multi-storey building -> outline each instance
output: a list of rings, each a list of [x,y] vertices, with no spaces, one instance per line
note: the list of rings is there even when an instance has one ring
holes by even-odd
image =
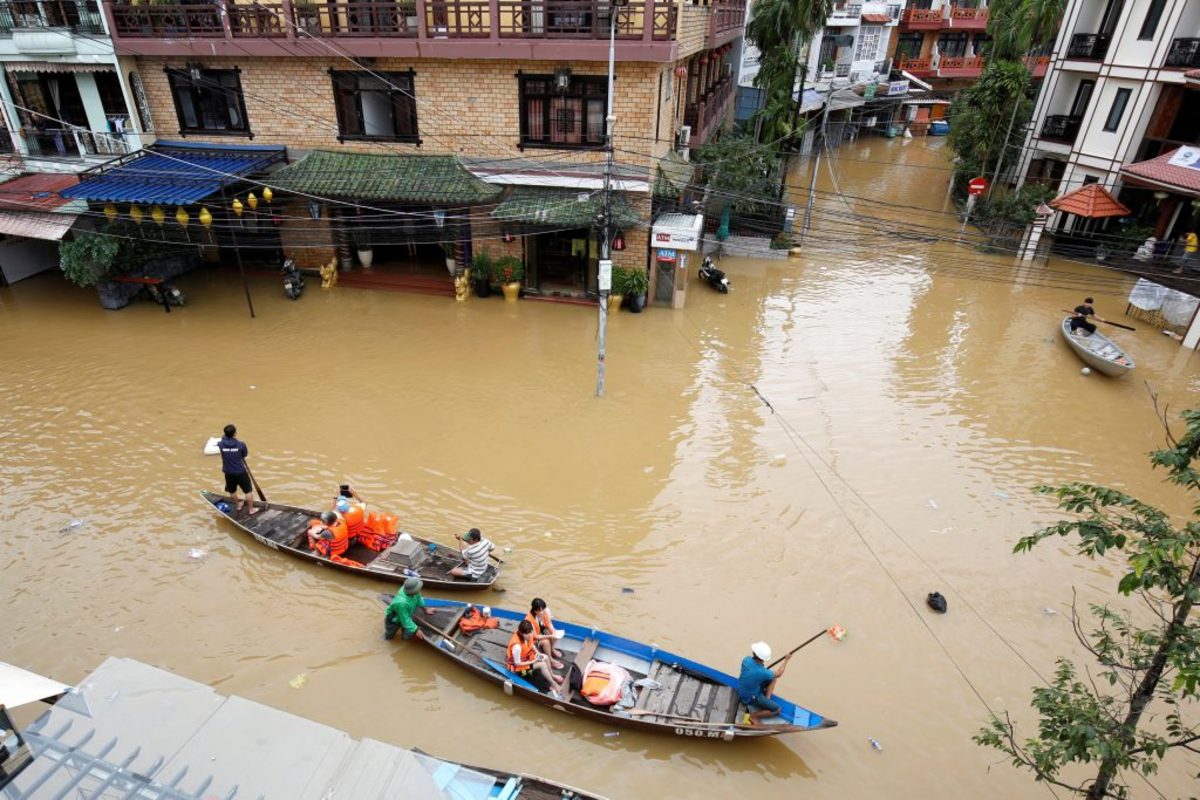
[[[0,0],[0,60],[5,75],[0,87],[6,135],[0,136],[0,146],[22,156],[27,169],[39,172],[75,172],[139,148],[148,125],[138,112],[137,91],[121,74],[104,19],[97,0]]]
[[[853,2],[849,0],[838,0],[823,30],[814,40],[809,49],[807,64],[808,75],[817,83],[829,83],[839,78],[851,83],[866,82],[889,74],[890,66],[887,54],[891,31],[899,22],[904,6],[904,0],[892,2]]]
[[[527,291],[583,297],[597,288],[596,223],[602,189],[610,25],[615,21],[615,217],[622,229],[616,263],[646,267],[652,192],[666,184],[658,164],[679,143],[699,145],[729,116],[733,85],[731,52],[744,27],[744,3],[731,0],[635,0],[624,6],[601,0],[217,0],[213,2],[105,2],[103,6],[124,71],[143,86],[157,137],[226,155],[239,148],[287,147],[287,165],[265,177],[230,171],[226,184],[179,210],[195,220],[202,206],[219,224],[230,223],[241,243],[279,250],[308,267],[338,259],[345,268],[358,263],[353,251],[370,244],[374,266],[446,267],[446,243],[458,270],[477,252],[519,256],[525,264]],[[104,169],[72,195],[112,206],[120,218],[155,201],[151,193],[100,191]],[[257,224],[246,230],[254,184]],[[262,205],[264,185],[279,199]],[[116,164],[110,178],[130,165]],[[160,210],[169,221],[175,209]]]
[[[1159,240],[1173,238],[1186,229],[1195,229],[1200,209],[1200,168],[1185,165],[1180,150],[1200,144],[1200,71],[1200,3],[1183,0],[1072,0],[1068,4],[1043,89],[1037,102],[1019,170],[1025,181],[1040,181],[1063,193],[1094,182],[1111,191],[1144,223],[1153,226]]]

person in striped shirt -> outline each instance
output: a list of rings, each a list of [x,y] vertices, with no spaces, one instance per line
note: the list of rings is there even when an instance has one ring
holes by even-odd
[[[489,565],[488,561],[489,555],[494,548],[494,544],[482,535],[478,528],[473,528],[461,536],[456,534],[455,538],[459,541],[460,551],[464,559],[464,565],[453,568],[450,572],[452,576],[474,580],[478,580],[485,574]]]

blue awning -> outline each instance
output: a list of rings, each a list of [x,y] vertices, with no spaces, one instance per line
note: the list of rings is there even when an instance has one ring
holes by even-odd
[[[267,145],[258,146],[198,144],[160,141],[150,147],[80,174],[80,183],[61,191],[61,197],[88,201],[176,205],[195,203],[276,163],[286,160],[286,147]]]

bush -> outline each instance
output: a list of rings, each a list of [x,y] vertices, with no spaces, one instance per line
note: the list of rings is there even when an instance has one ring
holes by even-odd
[[[492,278],[497,282],[502,284],[522,281],[524,276],[524,267],[521,261],[514,256],[503,256],[495,260],[492,269]]]
[[[626,281],[624,294],[631,296],[638,296],[647,294],[649,284],[649,280],[647,272],[643,269],[639,268],[635,268],[626,271]]]
[[[472,255],[471,267],[473,283],[486,283],[491,281],[494,270],[495,259],[486,251],[481,251]]]
[[[1027,185],[1012,194],[994,195],[989,199],[979,204],[975,217],[980,222],[1001,222],[1023,226],[1033,221],[1035,217],[1035,210],[1040,203],[1046,202],[1055,196],[1055,192],[1047,187],[1038,185]]]
[[[60,267],[67,279],[82,287],[90,287],[111,272],[117,260],[121,247],[120,240],[113,237],[80,232],[73,239],[61,241],[59,247]]]

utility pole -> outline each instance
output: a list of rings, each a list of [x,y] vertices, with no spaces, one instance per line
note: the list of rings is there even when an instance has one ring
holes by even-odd
[[[822,121],[819,133],[820,145],[816,151],[814,165],[812,171],[801,236],[801,245],[803,245],[809,231],[815,197],[815,185],[819,170],[821,154],[826,145],[825,138],[829,109],[832,102],[833,92],[831,88],[822,113]],[[814,136],[814,146],[817,142],[818,136]]]
[[[607,303],[611,288],[612,266],[611,255],[612,219],[611,187],[614,158],[613,149],[613,131],[616,119],[613,112],[614,97],[615,31],[618,8],[626,6],[630,0],[610,0],[610,34],[608,68],[605,146],[606,160],[604,175],[603,202],[598,280],[599,299],[597,383],[596,388],[597,397],[604,397],[605,388]]]

